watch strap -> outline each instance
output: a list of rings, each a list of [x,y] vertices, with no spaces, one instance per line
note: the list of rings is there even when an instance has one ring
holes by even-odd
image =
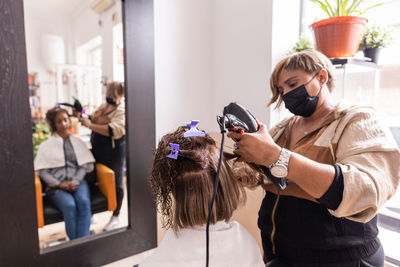
[[[291,151],[285,148],[282,148],[281,151],[280,155],[276,163],[282,164],[286,166],[287,168],[288,166],[291,153]]]

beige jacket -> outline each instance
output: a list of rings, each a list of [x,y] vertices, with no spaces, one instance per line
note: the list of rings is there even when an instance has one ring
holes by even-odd
[[[113,132],[112,141],[112,146],[114,149],[115,145],[114,140],[119,139],[124,136],[126,132],[125,127],[125,101],[122,97],[120,104],[112,111],[108,113],[105,113],[106,108],[108,103],[103,103],[95,112],[92,117],[92,122],[100,124],[108,124],[108,126],[112,128]]]
[[[122,98],[121,102],[115,110],[109,114],[107,115],[110,119],[110,121],[109,125],[113,130],[113,139],[119,139],[124,136],[126,131],[125,128],[125,102]]]
[[[338,105],[319,128],[299,141],[292,151],[307,157],[318,162],[332,165],[337,164],[342,170],[344,181],[344,188],[342,201],[336,210],[328,210],[331,214],[337,217],[342,217],[359,222],[367,222],[375,216],[380,208],[395,192],[398,186],[400,177],[400,153],[396,143],[388,127],[384,126],[377,118],[373,109],[368,107],[346,107]],[[291,117],[277,124],[270,132],[276,143],[283,147],[288,147],[289,132],[296,117]],[[287,188],[280,194],[316,201],[294,183],[290,183]],[[265,190],[277,193],[273,185],[264,185]]]

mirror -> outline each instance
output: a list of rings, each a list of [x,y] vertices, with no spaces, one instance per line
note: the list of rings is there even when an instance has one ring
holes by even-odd
[[[2,266],[100,266],[154,248],[157,243],[157,224],[155,206],[148,185],[148,169],[152,162],[152,150],[155,146],[155,122],[154,43],[153,0],[131,0],[122,2],[123,11],[125,64],[127,131],[127,176],[128,226],[117,230],[71,241],[52,248],[39,249],[37,206],[36,202],[32,144],[32,124],[29,100],[27,61],[25,41],[24,12],[23,0],[2,0],[0,6],[0,17],[2,29],[0,33],[0,92],[0,112],[2,116],[0,123],[1,138],[0,143],[0,181],[1,185],[0,190],[0,213],[5,219],[0,221],[2,239],[8,242],[0,242],[0,255]]]
[[[37,214],[39,227],[38,231],[40,248],[52,247],[74,239],[90,236],[128,226],[127,190],[125,152],[124,59],[123,46],[122,1],[58,0],[24,0],[25,33],[29,90],[29,100],[32,118],[32,136],[35,161]],[[82,112],[78,114],[73,106],[77,99],[83,108]],[[69,117],[63,126],[62,122],[64,112],[60,109],[65,109]],[[106,102],[106,97],[113,99],[115,103],[111,104]],[[50,121],[46,120],[46,113],[56,107],[49,115]],[[66,126],[69,134],[62,136]],[[97,167],[92,173],[91,165]]]

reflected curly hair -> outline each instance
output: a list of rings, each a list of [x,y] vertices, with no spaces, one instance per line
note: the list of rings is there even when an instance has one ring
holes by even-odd
[[[219,157],[219,151],[216,146],[215,142],[207,133],[205,137],[194,137],[184,138],[182,134],[190,128],[183,126],[174,131],[162,137],[154,154],[154,158],[150,178],[150,183],[153,194],[159,210],[162,216],[163,227],[171,228],[176,232],[181,228],[205,225],[207,221],[209,206],[211,201]],[[218,187],[210,222],[213,224],[221,220],[228,221],[239,205],[245,202],[246,196],[243,188],[234,177],[230,168],[226,163],[225,157],[221,163],[220,178],[220,183]],[[180,145],[179,158],[175,160],[167,157],[171,150],[169,143],[175,143]]]
[[[56,117],[60,112],[64,112],[68,117],[69,119],[69,115],[67,110],[59,107],[54,107],[50,109],[49,109],[46,114],[46,120],[50,127],[51,132],[54,133],[58,130],[56,130],[56,125],[55,121]]]

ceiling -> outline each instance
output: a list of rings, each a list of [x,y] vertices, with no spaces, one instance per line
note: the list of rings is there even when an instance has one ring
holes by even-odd
[[[36,17],[40,17],[44,15],[50,14],[59,15],[69,16],[73,14],[76,10],[78,10],[83,6],[89,6],[91,0],[23,0],[24,4],[25,14],[28,10],[28,12]]]

